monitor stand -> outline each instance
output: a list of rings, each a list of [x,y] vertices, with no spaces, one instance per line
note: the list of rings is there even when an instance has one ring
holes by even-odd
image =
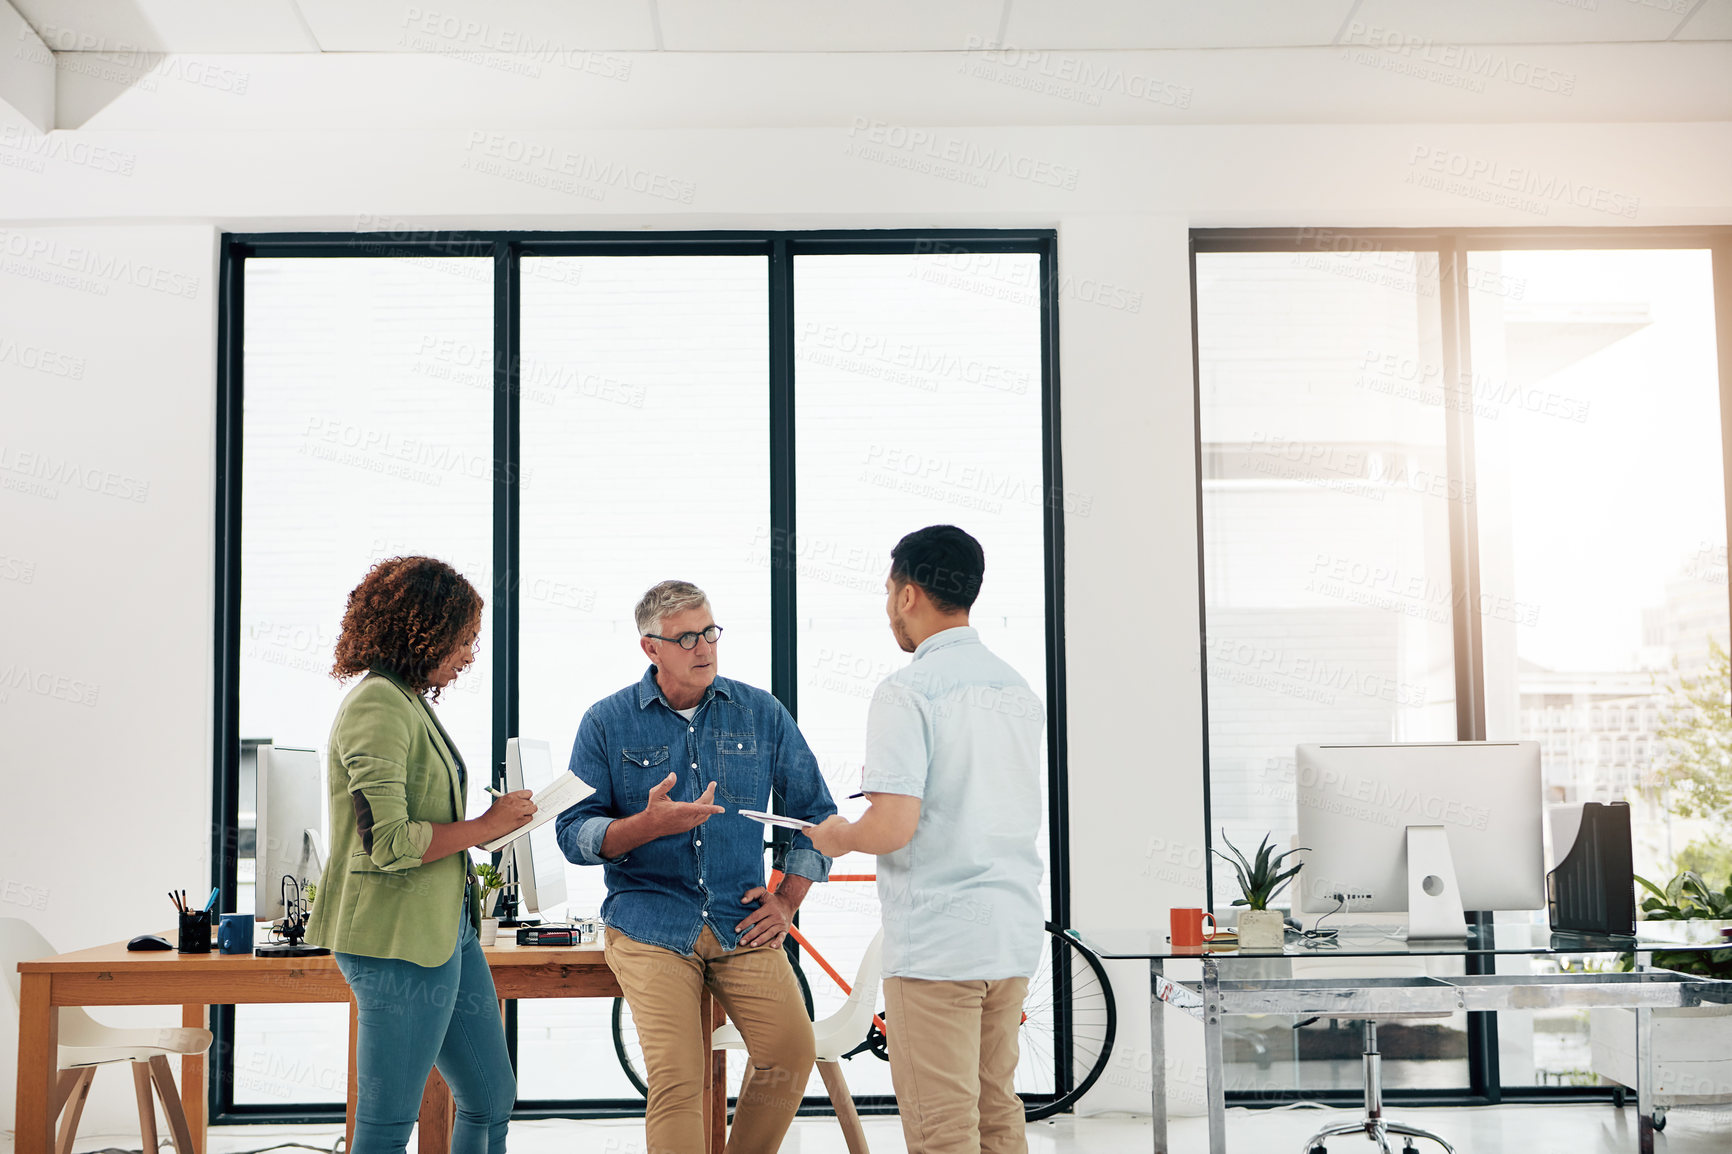
[[[1409,925],[1408,940],[1462,940],[1469,934],[1450,847],[1444,826],[1406,826],[1407,844],[1408,896]]]

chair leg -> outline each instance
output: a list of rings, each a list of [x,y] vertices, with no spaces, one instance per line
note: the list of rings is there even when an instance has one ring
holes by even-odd
[[[849,1154],[869,1154],[865,1134],[839,1063],[820,1061],[817,1066],[841,1126]]]
[[[177,1154],[195,1154],[190,1127],[166,1057],[158,1055],[149,1059],[150,1072],[158,1095],[162,1102],[171,1137]]]
[[[59,1071],[57,1083],[54,1091],[50,1117],[51,1121],[59,1117],[74,1087],[80,1080],[85,1068],[70,1068]]]
[[[67,1073],[74,1075],[70,1090],[64,1105],[58,1137],[55,1146],[56,1154],[70,1154],[81,1116],[95,1072],[95,1067],[84,1067]]]
[[[1301,1154],[1307,1154],[1311,1149],[1332,1137],[1349,1136],[1369,1137],[1375,1140],[1375,1133],[1363,1120],[1357,1122],[1333,1124],[1321,1129],[1308,1138],[1301,1147]]]
[[[135,1060],[130,1063],[139,1115],[143,1154],[156,1154],[158,1147],[155,1106],[152,1094],[149,1065],[145,1062]]]
[[[1368,1125],[1374,1125],[1382,1121],[1381,1069],[1381,1057],[1378,1045],[1376,1021],[1368,1019],[1363,1024],[1363,1072],[1366,1119]]]
[[[1454,1147],[1440,1136],[1426,1130],[1395,1122],[1388,1122],[1386,1126],[1387,1133],[1409,1139],[1416,1138],[1422,1138],[1439,1144],[1447,1154],[1454,1154]]]

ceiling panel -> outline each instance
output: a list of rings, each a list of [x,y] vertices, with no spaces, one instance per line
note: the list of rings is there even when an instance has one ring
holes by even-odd
[[[544,60],[560,54],[627,51],[784,52],[959,51],[999,44],[1034,51],[1292,47],[1361,44],[1409,57],[1432,45],[1502,45],[1732,39],[1732,0],[1305,0],[888,0],[427,0],[246,0],[12,0],[19,12],[55,51],[220,53],[339,52],[519,53]]]
[[[579,52],[649,50],[657,47],[651,0],[358,0],[300,0],[300,7],[325,52],[519,53],[532,57],[568,56]]]
[[[1696,0],[1452,0],[1444,5],[1433,0],[1365,0],[1350,22],[1359,26],[1358,35],[1343,38],[1365,44],[1370,39],[1386,40],[1392,34],[1443,44],[1512,44],[1641,41],[1666,40]]]
[[[1028,83],[1041,77],[1007,63],[959,71],[948,54],[672,53],[614,54],[631,65],[628,83],[597,71],[500,69],[495,60],[454,54],[315,54],[180,59],[235,70],[247,80],[245,101],[177,71],[141,85],[112,69],[61,69],[57,115],[60,127],[118,131],[350,132],[359,124],[375,130],[481,129],[465,145],[476,162],[535,143],[542,133],[708,127],[747,130],[797,126],[840,128],[863,147],[909,126],[942,125],[923,145],[935,151],[989,127],[1339,123],[1403,124],[1416,176],[1439,154],[1435,126],[1453,124],[1732,121],[1732,45],[1674,44],[1533,47],[1534,66],[1579,78],[1568,100],[1531,85],[1437,83],[1360,63],[1328,48],[1072,54],[1085,78],[1059,87]]]
[[[671,50],[710,51],[952,51],[989,43],[997,34],[1004,8],[1003,0],[877,0],[868,4],[852,0],[657,0],[665,46]]]
[[[298,15],[293,0],[252,0],[245,4],[222,3],[217,0],[9,0],[53,51],[129,52],[260,53],[317,51],[317,46]]]
[[[1355,5],[1349,0],[1177,0],[1011,0],[1004,44],[1025,49],[1092,49],[1111,50],[1294,46],[1329,45]]]
[[[1707,0],[1706,4],[1684,25],[1677,35],[1677,39],[1706,40],[1732,40],[1732,0]]]

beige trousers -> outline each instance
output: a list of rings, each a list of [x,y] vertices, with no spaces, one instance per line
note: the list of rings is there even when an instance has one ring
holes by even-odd
[[[985,981],[935,981],[888,977],[883,982],[892,1080],[909,1154],[1027,1154],[1025,1110],[1012,1085],[1019,1057],[1018,1033],[1029,980],[1020,977]]]
[[[646,1116],[646,1154],[703,1154],[707,1147],[703,1119],[703,1076],[711,1055],[708,1025],[700,1020],[700,998],[706,985],[746,1040],[749,1061],[727,1145],[728,1154],[774,1154],[800,1105],[815,1058],[813,1029],[788,960],[781,947],[740,948],[726,952],[706,926],[688,956],[608,931],[606,958],[630,1007],[643,1051],[649,1088]]]

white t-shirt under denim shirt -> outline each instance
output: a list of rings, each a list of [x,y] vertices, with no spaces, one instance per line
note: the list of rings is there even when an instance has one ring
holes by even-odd
[[[863,790],[921,797],[922,811],[911,843],[877,860],[878,887],[884,922],[884,975],[929,980],[985,980],[1034,975],[1043,938],[1044,913],[1038,892],[1043,866],[1036,849],[1043,777],[1039,754],[1046,716],[1041,701],[1013,668],[987,650],[972,627],[957,627],[932,635],[917,648],[910,664],[879,684],[869,710]]]

